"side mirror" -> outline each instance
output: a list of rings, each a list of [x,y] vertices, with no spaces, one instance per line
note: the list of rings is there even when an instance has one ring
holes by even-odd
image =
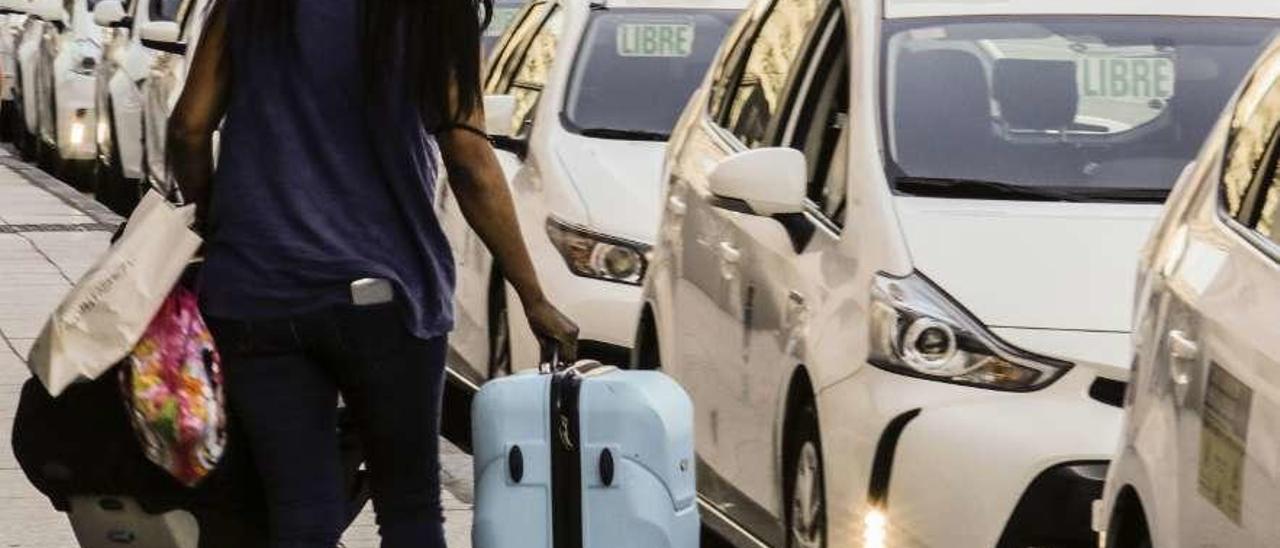
[[[177,22],[170,21],[149,21],[140,28],[141,43],[146,47],[160,51],[181,55],[186,53],[186,44],[180,41],[180,28]]]
[[[512,125],[511,121],[514,116],[516,108],[516,99],[514,95],[484,95],[483,102],[485,117],[486,131],[492,136],[509,136],[512,132]]]
[[[709,186],[717,207],[743,213],[762,216],[774,216],[803,213],[805,206],[807,179],[807,166],[805,157],[801,152],[790,148],[773,147],[743,151],[727,158],[718,164],[709,174]]]
[[[486,129],[490,136],[490,140],[495,149],[502,150],[513,154],[522,159],[528,155],[528,142],[526,138],[513,136],[512,120],[516,110],[516,98],[512,95],[486,95],[483,100],[484,104]]]
[[[34,17],[56,25],[60,27],[65,23],[67,15],[62,3],[60,0],[30,0],[26,5],[25,12]]]
[[[93,14],[94,22],[99,26],[111,28],[122,28],[127,27],[131,24],[131,19],[126,12],[121,0],[102,0],[94,6]]]

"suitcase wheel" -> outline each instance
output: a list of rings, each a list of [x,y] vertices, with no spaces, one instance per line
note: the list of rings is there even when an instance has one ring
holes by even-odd
[[[524,471],[523,455],[519,446],[513,446],[510,451],[507,459],[510,477],[513,483],[519,484],[522,480]]]
[[[599,462],[599,469],[601,482],[606,487],[611,487],[613,483],[615,472],[614,459],[610,450],[606,448],[602,451]]]

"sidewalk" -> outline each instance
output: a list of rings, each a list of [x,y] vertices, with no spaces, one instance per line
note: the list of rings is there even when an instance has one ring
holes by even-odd
[[[120,219],[95,202],[11,155],[8,151],[0,150],[0,548],[74,548],[78,547],[66,517],[53,510],[46,498],[29,485],[10,450],[10,435],[21,384],[30,376],[23,361],[47,314],[106,247],[111,234]],[[450,548],[470,548],[471,515],[471,466],[469,457],[444,441],[443,472],[446,526]],[[371,506],[350,528],[342,541],[349,548],[376,548],[378,541]]]

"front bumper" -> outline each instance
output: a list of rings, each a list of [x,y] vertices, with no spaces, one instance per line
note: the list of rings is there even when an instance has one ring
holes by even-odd
[[[1089,367],[1077,366],[1054,384],[1034,393],[1006,393],[909,378],[870,367],[823,392],[820,400],[828,490],[832,494],[828,522],[833,547],[910,546],[955,548],[1040,545],[1069,546],[1091,539],[1090,504],[1100,491],[1101,481],[1072,479],[1069,464],[1104,463],[1111,458],[1119,438],[1122,410],[1092,399],[1088,392],[1097,376]],[[893,435],[894,419],[913,414]],[[832,419],[832,413],[859,417],[857,421]],[[1065,543],[1035,541],[1050,538],[1072,540]],[[852,398],[862,398],[862,404],[842,404]],[[885,448],[886,431],[896,439]]]

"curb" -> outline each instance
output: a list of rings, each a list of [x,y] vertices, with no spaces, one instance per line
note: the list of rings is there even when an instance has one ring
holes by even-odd
[[[21,160],[11,145],[5,144],[0,155],[0,166],[9,168],[35,186],[53,195],[71,207],[85,214],[98,223],[113,230],[125,220],[98,202],[90,195],[83,193],[40,169],[36,166]]]

